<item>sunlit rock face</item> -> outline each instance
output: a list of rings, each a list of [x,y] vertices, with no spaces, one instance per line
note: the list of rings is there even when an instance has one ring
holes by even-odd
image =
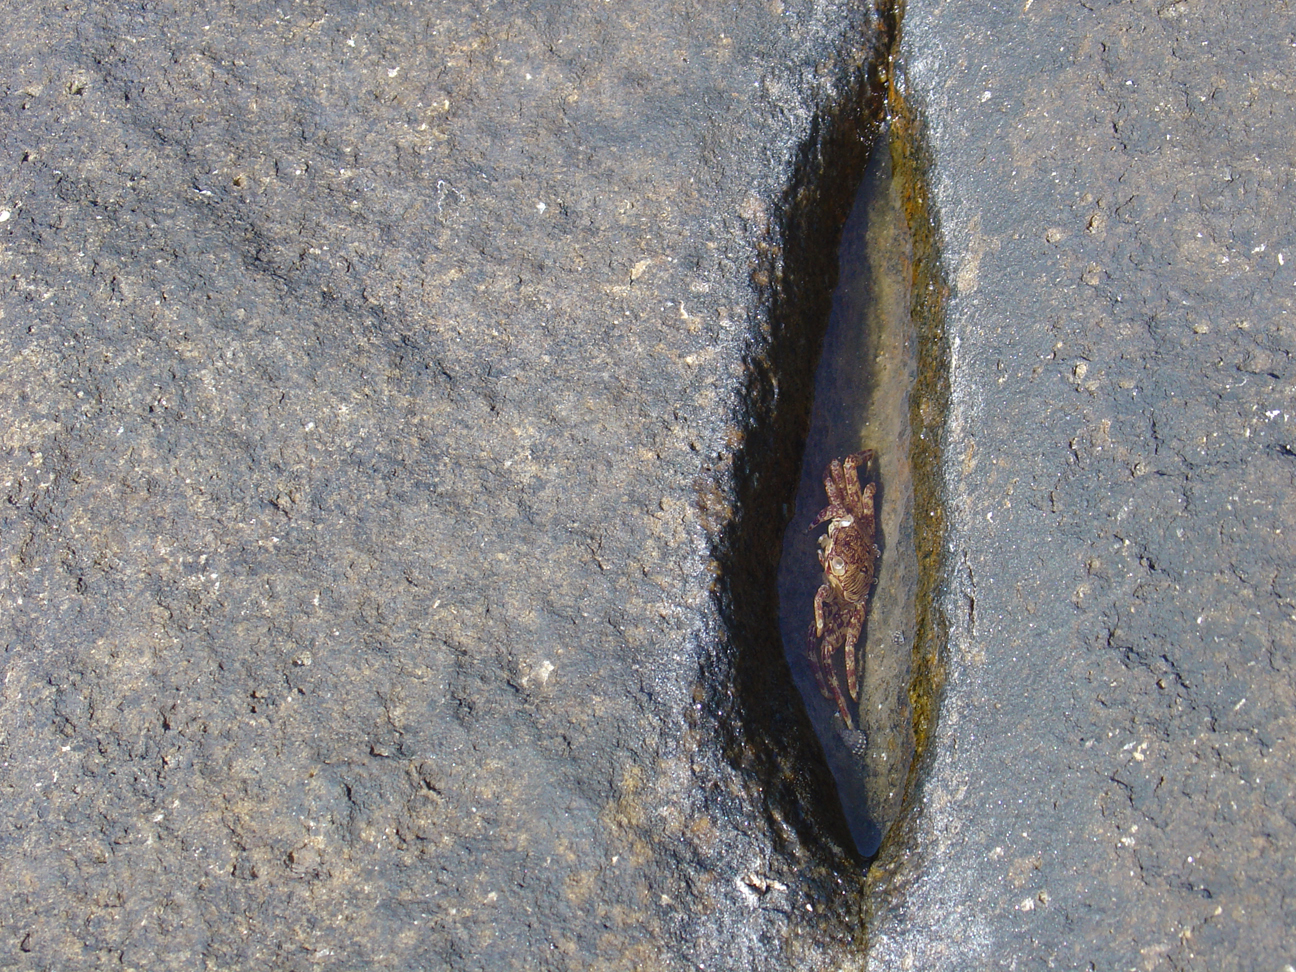
[[[6,154],[0,200],[0,467],[0,792],[0,935],[8,963],[43,968],[546,968],[777,969],[839,966],[858,938],[861,887],[828,776],[776,643],[746,637],[744,617],[775,634],[776,516],[749,558],[735,556],[751,431],[772,427],[764,396],[775,376],[810,376],[812,330],[776,323],[771,310],[791,286],[781,262],[794,209],[811,207],[856,123],[884,42],[869,4],[780,2],[612,4],[572,3],[109,5],[80,11],[9,4],[0,62]],[[778,691],[760,694],[745,677],[776,677]],[[831,254],[840,220],[826,220],[822,246]],[[732,583],[741,568],[765,572],[748,588]]]
[[[1281,967],[1295,952],[1296,619],[1293,573],[1293,369],[1296,292],[1290,217],[1296,198],[1287,160],[1295,121],[1290,47],[1296,16],[1281,4],[986,4],[971,0],[913,0],[905,5],[900,87],[926,127],[932,211],[937,214],[946,268],[950,406],[944,426],[948,649],[940,717],[926,745],[915,809],[870,871],[877,881],[868,968],[1055,968],[1238,969]]]

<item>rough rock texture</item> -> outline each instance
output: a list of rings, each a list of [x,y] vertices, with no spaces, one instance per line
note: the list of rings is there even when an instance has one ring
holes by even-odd
[[[0,189],[0,414],[4,414],[0,518],[0,965],[13,968],[766,969],[830,965],[858,931],[859,877],[780,653],[771,611],[778,520],[743,520],[733,501],[742,482],[772,510],[795,481],[795,438],[773,434],[776,352],[808,381],[816,321],[832,270],[809,273],[796,301],[784,266],[792,252],[830,257],[841,208],[817,190],[831,147],[849,166],[880,23],[868,5],[841,2],[324,4],[7,5],[0,55],[3,179]],[[772,486],[756,487],[753,469],[773,457]],[[760,457],[743,439],[766,428]]]
[[[945,704],[925,750],[914,811],[883,848],[864,930],[860,874],[781,654],[772,594],[782,505],[790,497],[838,225],[854,189],[886,18],[848,2],[480,3],[81,6],[7,3],[0,46],[0,497],[0,966],[37,969],[982,968],[1280,969],[1296,962],[1296,688],[1294,307],[1292,13],[1281,3],[909,0],[899,88],[923,122],[948,278],[951,409],[946,419]]]
[[[1290,140],[1296,121],[1295,16],[1285,3],[1116,2],[910,0],[903,28],[904,91],[924,119],[948,273],[952,403],[946,436],[950,642],[946,694],[916,817],[879,869],[869,968],[1287,969],[1296,961],[1296,441],[1296,244],[1290,215],[1296,207]]]

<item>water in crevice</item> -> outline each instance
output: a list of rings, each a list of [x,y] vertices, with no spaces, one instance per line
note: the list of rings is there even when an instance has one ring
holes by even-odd
[[[916,336],[910,312],[909,282],[912,247],[897,188],[892,181],[887,134],[878,137],[842,235],[839,254],[840,274],[815,380],[813,405],[795,506],[785,532],[778,581],[780,629],[789,663],[835,778],[844,813],[860,855],[875,856],[884,833],[899,812],[914,747],[909,691],[918,571],[914,542],[913,489],[910,450],[909,398],[916,373]],[[813,615],[813,597],[824,576],[817,557],[817,538],[825,529],[808,527],[827,502],[822,479],[829,461],[863,449],[875,450],[875,459],[859,472],[862,483],[876,482],[877,545],[880,551],[866,625],[857,646],[861,668],[856,728],[846,727],[834,702],[821,696],[807,659],[807,634]],[[844,661],[838,656],[839,679],[845,692]]]

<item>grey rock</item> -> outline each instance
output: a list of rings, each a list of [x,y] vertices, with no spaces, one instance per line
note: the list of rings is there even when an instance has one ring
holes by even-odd
[[[1279,5],[908,2],[896,104],[921,121],[932,191],[915,266],[943,259],[950,292],[918,290],[919,310],[945,310],[950,402],[943,416],[930,342],[914,415],[919,586],[916,787],[866,884],[776,635],[775,571],[840,225],[866,150],[870,65],[887,39],[867,5],[743,2],[723,5],[488,4],[8,9],[0,66],[6,180],[0,198],[0,413],[4,415],[0,518],[0,965],[22,968],[963,968],[1280,968],[1293,961],[1293,477],[1292,327],[1290,14]],[[942,615],[949,647],[931,663]]]
[[[869,968],[1082,968],[1281,969],[1296,957],[1293,782],[1296,778],[1296,613],[1292,587],[1296,416],[1291,365],[1296,274],[1288,152],[1294,107],[1289,45],[1296,21],[1281,5],[915,2],[907,5],[902,53],[907,98],[926,121],[934,197],[952,291],[947,307],[952,398],[945,439],[948,530],[946,614],[950,623],[945,696],[914,814],[877,869]]]
[[[822,966],[859,932],[860,874],[770,623],[778,522],[745,533],[735,525],[744,429],[774,428],[772,346],[811,367],[813,307],[787,297],[784,230],[793,215],[827,214],[800,252],[831,257],[837,215],[818,187],[830,141],[859,142],[852,119],[880,38],[871,8],[849,3],[297,5],[8,6],[1,62],[5,178],[0,233],[4,440],[0,738],[0,965],[39,968],[770,968]],[[783,446],[767,482],[796,473],[792,440]]]

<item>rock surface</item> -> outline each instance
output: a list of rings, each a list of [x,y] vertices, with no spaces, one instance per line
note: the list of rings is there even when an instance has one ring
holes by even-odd
[[[0,188],[2,507],[0,530],[0,964],[13,968],[682,969],[1279,968],[1296,961],[1296,834],[1293,318],[1291,14],[1280,4],[908,1],[900,90],[924,122],[947,278],[952,401],[946,430],[945,693],[911,814],[885,845],[867,893],[778,644],[773,577],[839,227],[864,155],[870,61],[886,45],[885,19],[859,3],[744,0],[725,5],[479,2],[434,5],[8,6],[0,59],[4,178]]]
[[[951,291],[946,313],[953,360],[946,446],[950,636],[946,694],[916,814],[877,874],[869,968],[1285,969],[1296,959],[1296,510],[1291,501],[1296,473],[1296,241],[1289,216],[1296,207],[1289,145],[1296,109],[1291,43],[1296,19],[1284,4],[981,2],[910,0],[904,20],[902,58],[910,104],[924,116]]]
[[[813,333],[780,322],[785,211],[814,215],[821,146],[855,133],[829,116],[858,102],[880,35],[873,11],[857,3],[611,4],[521,3],[62,6],[9,4],[0,55],[5,173],[0,208],[4,436],[0,728],[0,965],[36,968],[777,968],[822,965],[859,931],[860,881],[800,706],[789,696],[771,616],[775,547],[754,540],[735,587],[721,565],[737,563],[734,459],[774,398],[768,350],[780,341],[812,364]],[[801,228],[830,257],[836,218]],[[765,632],[751,650],[734,635],[743,625]]]

